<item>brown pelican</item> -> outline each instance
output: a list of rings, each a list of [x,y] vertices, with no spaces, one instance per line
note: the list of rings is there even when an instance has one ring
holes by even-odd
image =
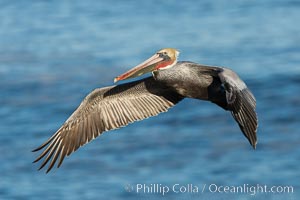
[[[60,167],[64,158],[105,131],[116,129],[127,125],[135,121],[142,120],[166,111],[173,106],[186,97],[210,101],[216,104],[226,110],[230,111],[245,136],[255,149],[257,141],[256,134],[258,124],[257,117],[255,110],[256,104],[255,98],[245,84],[236,73],[229,69],[222,67],[208,66],[190,62],[177,62],[177,58],[179,53],[176,49],[168,48],[159,51],[150,58],[127,72],[115,78],[115,82],[139,76],[152,71],[152,76],[141,80],[113,86],[95,89],[86,97],[75,111],[57,131],[57,132],[44,143],[33,151],[37,151],[44,149],[40,155],[34,162],[44,159],[40,169],[50,162],[47,172],[49,172],[58,159],[57,167]]]

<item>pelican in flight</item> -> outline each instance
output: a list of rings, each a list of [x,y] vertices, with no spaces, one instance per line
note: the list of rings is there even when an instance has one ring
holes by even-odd
[[[104,132],[126,126],[130,123],[158,115],[160,113],[165,112],[185,98],[192,98],[209,101],[230,112],[245,136],[255,149],[257,142],[256,134],[258,123],[257,116],[255,111],[256,103],[254,96],[237,74],[228,68],[203,65],[191,62],[177,62],[179,52],[175,49],[171,48],[167,48],[159,51],[142,63],[125,73],[115,78],[114,82],[136,77],[152,71],[152,76],[132,82],[96,89],[86,96],[79,106],[60,128],[44,143],[33,151],[43,150],[34,162],[44,159],[39,169],[41,169],[49,162],[48,168],[46,173],[50,171],[57,161],[57,167],[60,167],[65,157],[69,155]]]

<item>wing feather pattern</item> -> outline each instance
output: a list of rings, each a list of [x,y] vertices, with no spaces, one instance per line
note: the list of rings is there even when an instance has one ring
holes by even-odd
[[[44,149],[34,162],[44,159],[40,168],[40,169],[50,162],[47,171],[48,172],[52,169],[58,159],[57,167],[60,167],[65,157],[68,156],[82,146],[98,136],[103,132],[125,126],[133,122],[157,115],[162,112],[166,112],[171,107],[184,98],[167,87],[158,83],[151,77],[138,81],[104,88],[96,89],[86,97],[75,111],[67,120],[58,131],[43,144],[34,150],[32,151],[38,151]]]
[[[249,141],[253,148],[256,148],[257,140],[256,131],[257,133],[258,122],[257,115],[255,110],[256,106],[256,102],[255,98],[244,82],[238,77],[238,75],[231,70],[226,68],[222,68],[221,72],[218,74],[222,83],[223,83],[225,89],[228,108],[230,110],[233,117],[235,119],[244,135]]]

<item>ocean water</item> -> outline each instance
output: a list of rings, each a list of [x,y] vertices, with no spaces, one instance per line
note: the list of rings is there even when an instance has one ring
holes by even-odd
[[[0,162],[0,199],[197,199],[300,199],[300,137],[299,133],[300,119],[300,29],[298,25],[300,18],[300,2],[295,0],[235,1],[216,0],[188,1],[98,1],[94,0],[80,1],[10,1],[0,0],[0,7]],[[67,158],[61,167],[45,174],[45,170],[37,171],[39,164],[31,164],[38,154],[30,152],[53,134],[76,108],[84,97],[94,88],[112,85],[114,77],[149,57],[156,51],[166,47],[173,47],[180,50],[180,60],[187,60],[210,65],[228,66],[239,74],[256,96],[259,121],[257,150],[253,150],[242,134],[229,113],[208,102],[186,99],[168,112],[146,120],[132,124],[127,127],[105,133]],[[276,192],[264,192],[257,186],[265,186],[269,189],[276,185]],[[243,186],[244,191],[234,192],[233,187]],[[284,191],[285,186],[291,186],[293,191]],[[227,185],[231,191],[223,190]]]

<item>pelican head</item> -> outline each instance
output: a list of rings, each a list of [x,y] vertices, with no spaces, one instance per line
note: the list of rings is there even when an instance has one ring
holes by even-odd
[[[114,79],[114,82],[140,76],[146,73],[169,68],[173,66],[177,63],[177,59],[179,54],[179,51],[173,48],[164,48],[166,49],[162,49],[157,52],[151,57],[142,63],[136,66],[130,70],[119,76]]]

